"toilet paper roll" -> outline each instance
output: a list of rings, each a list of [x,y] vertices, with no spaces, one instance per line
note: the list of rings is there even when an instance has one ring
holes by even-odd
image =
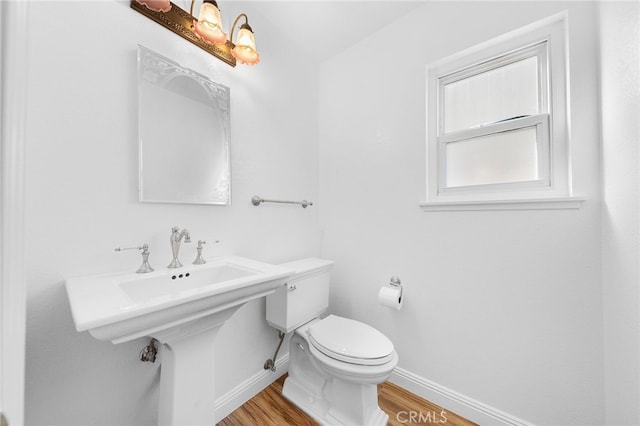
[[[378,296],[379,303],[384,306],[398,310],[402,309],[403,301],[402,287],[395,287],[385,286],[380,288]]]

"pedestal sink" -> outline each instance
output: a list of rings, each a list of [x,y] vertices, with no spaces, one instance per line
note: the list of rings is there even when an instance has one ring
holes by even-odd
[[[120,343],[143,337],[155,338],[162,343],[160,393],[158,425],[214,425],[214,343],[218,330],[233,313],[248,301],[268,295],[285,282],[293,272],[285,268],[237,256],[210,259],[205,265],[192,265],[177,269],[164,269],[145,274],[129,273],[116,273],[66,279],[66,288],[77,332],[87,331],[96,339]]]

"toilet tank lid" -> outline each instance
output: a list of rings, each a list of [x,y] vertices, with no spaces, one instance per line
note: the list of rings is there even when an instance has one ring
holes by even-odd
[[[374,359],[387,357],[393,352],[394,348],[393,344],[383,333],[368,325],[358,321],[334,315],[330,315],[325,318],[313,324],[309,329],[309,334],[312,339],[330,352],[347,357],[357,359]]]
[[[331,269],[334,264],[334,261],[318,258],[310,257],[289,262],[281,264],[281,266],[294,271],[294,276],[310,273],[313,273],[322,270],[327,269],[327,270]]]

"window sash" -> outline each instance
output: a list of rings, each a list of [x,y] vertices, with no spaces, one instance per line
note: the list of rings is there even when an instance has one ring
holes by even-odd
[[[476,128],[456,132],[438,137],[438,156],[439,160],[438,177],[438,193],[445,193],[494,190],[505,190],[517,188],[525,189],[529,188],[538,189],[545,186],[549,186],[551,182],[550,169],[551,160],[550,155],[549,123],[550,119],[549,114],[538,114],[538,115],[504,121]],[[514,131],[534,127],[536,131],[536,144],[538,172],[538,179],[528,181],[484,184],[450,187],[446,183],[447,171],[447,144],[457,142],[465,141],[476,138]]]
[[[445,119],[444,115],[445,107],[444,103],[445,99],[444,93],[446,85],[453,83],[509,65],[519,61],[533,57],[537,57],[538,73],[538,114],[549,113],[549,99],[548,52],[548,40],[541,41],[475,64],[442,75],[437,78],[438,83],[437,132],[438,135],[445,135]],[[467,130],[459,130],[457,131],[448,133],[454,133]]]

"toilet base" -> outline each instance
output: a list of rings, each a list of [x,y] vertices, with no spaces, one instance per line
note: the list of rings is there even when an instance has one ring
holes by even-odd
[[[316,421],[324,426],[354,426],[358,425],[367,426],[386,426],[389,416],[377,406],[377,385],[360,385],[335,378],[327,379],[321,395],[315,395],[292,377],[288,377],[285,381],[283,389],[283,396],[296,405]]]

